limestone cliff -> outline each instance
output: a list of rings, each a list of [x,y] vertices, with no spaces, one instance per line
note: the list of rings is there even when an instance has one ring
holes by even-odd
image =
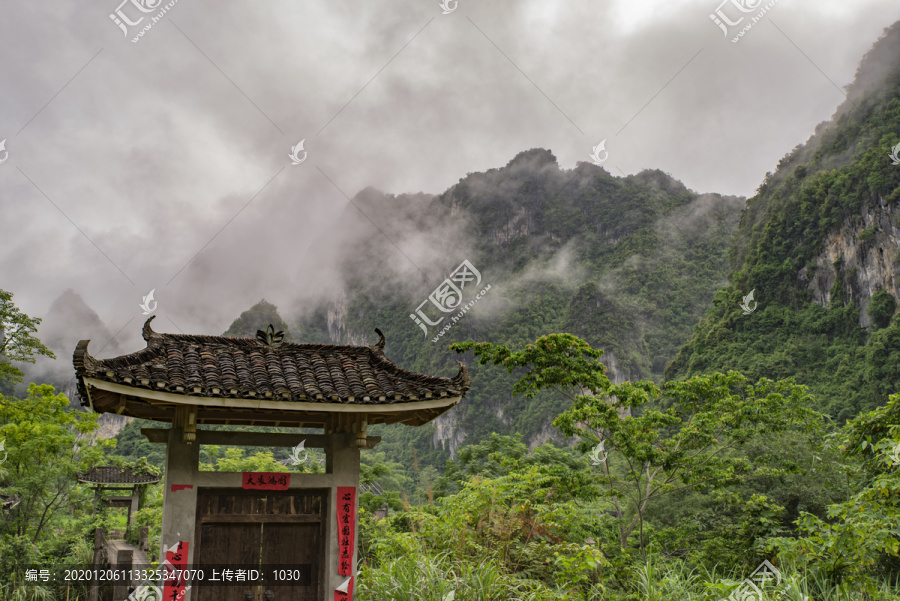
[[[879,290],[885,290],[900,302],[900,222],[900,206],[890,206],[880,195],[874,207],[864,206],[858,216],[847,217],[840,229],[827,236],[822,251],[815,259],[815,269],[804,267],[800,272],[798,278],[801,287],[807,287],[812,291],[814,302],[827,307],[831,301],[835,282],[842,277],[840,290],[844,304],[852,301],[860,307],[860,326],[869,326],[869,317],[866,309],[872,295]]]

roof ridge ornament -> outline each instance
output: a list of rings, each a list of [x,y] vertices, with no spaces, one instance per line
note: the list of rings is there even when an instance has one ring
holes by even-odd
[[[76,371],[93,371],[99,368],[100,363],[89,354],[88,347],[90,340],[80,340],[73,355],[73,361]]]
[[[159,335],[151,329],[150,322],[157,316],[153,315],[147,319],[143,326],[142,331],[142,336],[146,342],[150,342],[151,338]]]
[[[385,347],[386,341],[385,337],[381,330],[375,327],[375,331],[379,336],[379,340],[376,344],[369,347],[374,351],[382,354]]]
[[[266,330],[258,330],[256,334],[256,339],[262,344],[273,347],[278,347],[283,342],[284,336],[284,331],[275,331],[274,325],[269,324]]]
[[[471,388],[471,378],[466,364],[460,361],[456,361],[459,367],[459,372],[451,381],[458,386],[465,392]]]

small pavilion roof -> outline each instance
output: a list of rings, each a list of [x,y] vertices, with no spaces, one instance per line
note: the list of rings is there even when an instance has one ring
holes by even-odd
[[[379,341],[370,346],[281,343],[273,345],[254,339],[217,336],[156,333],[150,326],[151,318],[143,325],[143,335],[148,347],[134,353],[110,359],[97,359],[88,354],[88,339],[78,343],[73,359],[81,402],[99,412],[109,411],[144,418],[171,421],[174,405],[182,404],[208,407],[198,415],[198,423],[214,423],[299,425],[298,412],[305,412],[311,425],[328,421],[321,416],[331,411],[365,413],[375,416],[368,423],[392,423],[400,421],[412,425],[421,425],[458,403],[471,385],[466,365],[459,363],[459,373],[453,378],[430,376],[406,370],[390,361],[384,354],[385,337],[378,329]],[[277,414],[294,413],[277,420]],[[401,414],[418,411],[418,416]]]
[[[89,472],[82,474],[78,474],[78,482],[98,484],[149,484],[158,482],[160,477],[152,474],[136,473],[130,469],[113,466],[93,466]]]

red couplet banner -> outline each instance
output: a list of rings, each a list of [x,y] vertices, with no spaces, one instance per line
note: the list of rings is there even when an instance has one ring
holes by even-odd
[[[338,558],[338,574],[344,576],[352,576],[354,543],[355,535],[356,513],[355,503],[356,499],[356,487],[337,487],[337,524],[339,557]]]
[[[164,586],[163,595],[166,600],[171,599],[175,600],[184,598],[186,583],[183,573],[187,568],[189,543],[186,541],[179,541],[177,545],[173,545],[174,548],[166,549],[165,556],[165,562],[163,566]]]
[[[287,490],[290,482],[290,474],[282,472],[243,472],[242,479],[242,488],[254,490]]]

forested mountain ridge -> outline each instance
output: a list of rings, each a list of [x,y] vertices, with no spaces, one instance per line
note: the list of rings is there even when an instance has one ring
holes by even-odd
[[[794,377],[799,383],[808,384],[823,409],[842,420],[887,402],[887,395],[900,390],[900,324],[894,316],[900,293],[900,167],[891,158],[892,150],[900,141],[900,24],[893,25],[861,61],[854,83],[847,88],[847,98],[830,121],[819,125],[812,137],[785,157],[748,202],[729,252],[732,267],[728,286],[718,292],[706,317],[698,324],[691,339],[665,371],[666,380],[727,369],[738,369],[752,379]],[[758,309],[746,316],[741,309],[741,300],[753,289]]]
[[[387,335],[387,356],[407,369],[442,375],[454,373],[457,356],[446,349],[450,342],[486,339],[501,344],[524,345],[547,333],[565,331],[582,337],[607,352],[604,358],[614,381],[662,376],[664,366],[686,340],[712,294],[725,280],[728,242],[745,199],[695,193],[665,173],[650,170],[628,177],[615,177],[596,165],[581,163],[571,170],[562,170],[550,150],[534,149],[520,153],[502,168],[470,174],[440,195],[389,195],[370,188],[359,193],[335,226],[316,242],[341,258],[330,268],[342,275],[343,287],[330,298],[296,318],[289,307],[280,307],[295,341],[371,344],[376,326]],[[542,394],[533,399],[511,398],[513,376],[495,368],[482,366],[468,358],[474,384],[462,404],[424,428],[385,428],[382,449],[394,446],[408,454],[410,445],[417,446],[421,460],[439,467],[461,442],[484,440],[491,432],[520,433],[531,448],[559,435],[548,424],[567,401],[555,394]],[[491,290],[442,337],[431,327],[426,334],[410,317],[444,277],[467,259]],[[226,336],[266,326],[271,315],[271,305],[261,304],[245,314]],[[425,266],[431,276],[425,278],[411,266]]]

